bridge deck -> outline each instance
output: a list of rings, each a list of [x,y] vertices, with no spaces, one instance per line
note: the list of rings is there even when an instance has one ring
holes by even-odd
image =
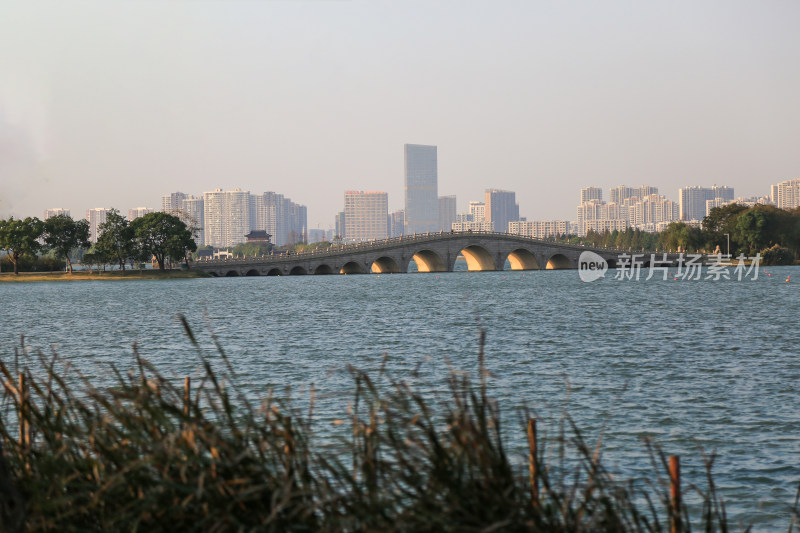
[[[328,248],[297,254],[277,254],[259,257],[228,259],[211,259],[198,261],[193,267],[219,276],[240,275],[273,275],[319,273],[406,272],[411,261],[416,261],[420,271],[438,272],[452,271],[457,257],[462,256],[467,260],[469,270],[503,270],[507,260],[517,270],[577,268],[580,254],[587,251],[596,253],[614,267],[620,255],[635,253],[629,250],[581,246],[507,233],[468,231],[417,234],[376,241],[333,245]],[[673,260],[678,254],[668,254],[668,259]],[[660,260],[663,252],[654,252]],[[644,253],[645,261],[651,253]]]

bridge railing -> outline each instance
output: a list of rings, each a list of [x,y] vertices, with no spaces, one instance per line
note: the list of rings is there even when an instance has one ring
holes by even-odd
[[[542,245],[572,250],[586,249],[591,250],[598,250],[615,253],[632,253],[631,249],[621,249],[599,246],[590,246],[578,245],[531,237],[523,234],[477,230],[465,230],[467,231],[434,232],[406,235],[374,241],[364,241],[356,243],[338,244],[331,244],[328,248],[296,253],[291,252],[252,257],[238,258],[231,257],[214,259],[204,258],[197,260],[201,264],[262,263],[283,262],[287,260],[302,260],[353,254],[364,251],[377,251],[394,248],[398,245],[423,243],[445,239],[461,238],[467,236],[488,236],[512,238]]]

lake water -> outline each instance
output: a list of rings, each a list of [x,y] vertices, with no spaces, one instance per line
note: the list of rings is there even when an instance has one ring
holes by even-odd
[[[184,313],[212,355],[209,331],[213,330],[233,361],[239,383],[252,394],[264,395],[272,387],[280,394],[289,385],[301,399],[312,382],[319,396],[316,414],[321,432],[343,414],[353,389],[346,365],[374,371],[388,353],[387,367],[395,377],[408,377],[419,366],[419,386],[441,391],[449,362],[463,370],[475,370],[479,327],[487,330],[487,364],[492,374],[490,391],[513,422],[519,419],[515,409],[526,405],[536,410],[544,432],[554,435],[565,408],[591,442],[602,434],[605,464],[625,478],[652,472],[642,439],[649,435],[669,454],[681,455],[684,478],[703,484],[702,450],[718,453],[714,476],[734,522],[754,522],[757,530],[786,529],[800,477],[800,327],[800,271],[790,267],[762,270],[757,280],[639,281],[602,280],[583,284],[576,271],[502,272],[139,281],[1,284],[0,356],[8,363],[23,333],[29,346],[56,349],[61,357],[97,381],[108,378],[107,365],[113,363],[125,369],[133,367],[131,344],[137,342],[141,353],[169,376],[193,375],[199,368],[198,357],[174,316]],[[525,432],[521,424],[511,426],[512,444],[522,451]]]

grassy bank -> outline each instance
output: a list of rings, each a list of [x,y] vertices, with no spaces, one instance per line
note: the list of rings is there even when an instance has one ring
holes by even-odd
[[[211,276],[203,272],[194,270],[131,270],[121,271],[117,270],[101,271],[83,271],[75,271],[71,274],[67,272],[23,272],[18,275],[11,273],[0,273],[0,282],[62,281],[85,281],[108,280],[135,280],[203,278]]]
[[[268,397],[256,405],[237,392],[233,371],[222,348],[208,357],[183,319],[188,339],[196,346],[204,371],[191,382],[168,380],[134,350],[134,371],[117,371],[114,386],[100,388],[81,380],[65,379],[65,364],[56,357],[18,352],[14,365],[0,363],[4,385],[0,423],[3,452],[0,462],[0,531],[17,531],[595,531],[689,531],[689,523],[704,531],[728,531],[723,504],[716,495],[710,471],[713,459],[707,460],[708,482],[705,487],[685,486],[671,497],[667,458],[651,446],[652,476],[645,484],[616,479],[603,467],[598,446],[584,442],[577,428],[563,429],[546,443],[529,434],[532,453],[525,465],[510,459],[497,403],[489,397],[489,375],[483,363],[483,333],[478,347],[476,377],[452,371],[448,390],[434,403],[405,381],[380,372],[371,376],[351,368],[353,384],[351,406],[334,424],[344,430],[337,441],[316,441],[311,412],[301,412],[288,401]],[[702,502],[690,515],[679,494],[697,491]],[[215,372],[212,363],[227,369]]]

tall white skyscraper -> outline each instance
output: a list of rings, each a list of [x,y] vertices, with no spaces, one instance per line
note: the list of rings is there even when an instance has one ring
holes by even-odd
[[[225,248],[234,246],[245,241],[245,236],[251,231],[250,222],[250,192],[237,189],[230,191],[217,190],[203,193],[205,243],[218,248]]]
[[[364,241],[373,239],[378,240],[388,238],[388,193],[380,191],[345,191],[345,230],[346,240],[352,242]]]
[[[110,209],[102,208],[87,209],[86,215],[86,219],[89,223],[90,235],[90,242],[96,243],[100,234],[99,229],[100,224],[106,221],[106,217]]]
[[[405,221],[407,234],[431,232],[439,231],[438,198],[438,177],[437,146],[406,144],[404,147],[405,157]]]
[[[487,189],[485,192],[485,198],[486,220],[492,223],[494,227],[494,231],[501,232],[509,232],[509,222],[519,221],[519,207],[516,201],[514,192],[495,189]]]
[[[453,223],[456,222],[456,216],[457,212],[456,197],[454,194],[449,196],[445,196],[439,197],[439,227],[440,231],[450,231]]]

